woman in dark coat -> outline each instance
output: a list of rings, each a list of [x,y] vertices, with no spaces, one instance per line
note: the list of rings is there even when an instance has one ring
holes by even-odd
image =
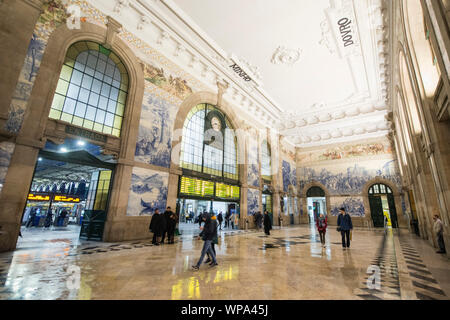
[[[272,228],[272,226],[270,218],[268,214],[268,211],[265,211],[264,214],[264,230],[266,235],[270,235],[270,231]]]

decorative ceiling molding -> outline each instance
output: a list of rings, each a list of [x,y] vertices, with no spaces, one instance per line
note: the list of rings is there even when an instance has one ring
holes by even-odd
[[[290,66],[293,66],[300,58],[302,51],[301,49],[289,49],[283,46],[279,46],[275,51],[273,55],[272,56],[271,63],[272,63],[277,65],[282,64]]]

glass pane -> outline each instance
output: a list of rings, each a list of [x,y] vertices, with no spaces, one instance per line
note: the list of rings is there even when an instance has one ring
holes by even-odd
[[[81,88],[73,84],[70,84],[67,94],[67,96],[71,98],[76,99],[78,98],[78,94],[80,89]]]
[[[81,89],[79,95],[78,100],[84,103],[87,103],[89,99],[89,92],[90,94],[89,90],[82,88]]]
[[[95,93],[91,92],[89,99],[89,105],[93,106],[97,106],[98,104],[99,99],[99,95]]]
[[[380,187],[380,193],[384,193],[382,194],[386,193],[385,185],[381,184]]]
[[[374,193],[377,194],[379,193],[379,186],[378,185],[374,185]]]
[[[74,70],[72,75],[71,82],[71,83],[75,84],[79,86],[81,85],[82,77],[83,77],[83,73],[79,71],[75,70]]]
[[[107,108],[108,103],[108,99],[102,96],[101,96],[98,104],[98,108],[104,110],[108,109]]]
[[[114,120],[114,114],[108,112],[106,115],[105,120],[105,125],[111,127],[113,126]]]
[[[67,81],[70,81],[73,69],[65,65],[63,65],[61,72],[60,78]]]
[[[72,99],[68,98],[66,98],[64,106],[63,111],[67,113],[73,114],[75,107],[76,101]]]
[[[96,108],[89,106],[88,105],[87,111],[85,117],[85,118],[89,120],[94,121],[96,112]]]
[[[102,124],[103,124],[105,119],[106,113],[105,111],[101,110],[97,110],[97,113],[95,118],[95,122]]]
[[[85,74],[83,77],[82,83],[82,87],[89,90],[91,89],[93,78],[90,76]]]
[[[75,109],[75,115],[79,117],[84,117],[86,112],[87,105],[83,103],[78,102]]]
[[[62,110],[64,103],[65,97],[61,95],[56,93],[54,97],[53,103],[52,104],[52,108],[58,110]]]

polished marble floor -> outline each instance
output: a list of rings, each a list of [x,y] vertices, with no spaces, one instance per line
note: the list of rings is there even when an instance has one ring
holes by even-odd
[[[271,235],[266,237],[263,232],[244,230],[222,232],[217,250],[219,266],[212,268],[205,264],[196,272],[190,268],[199,258],[202,242],[190,236],[181,237],[174,245],[153,246],[147,240],[122,243],[81,242],[72,232],[60,230],[47,234],[34,230],[24,231],[18,251],[0,254],[0,299],[220,299],[349,299],[353,300],[402,299],[424,300],[429,299],[448,299],[450,295],[450,262],[445,256],[435,254],[434,249],[427,243],[404,230],[400,234],[387,230],[354,230],[351,250],[342,250],[339,234],[332,227],[327,234],[327,246],[323,248],[314,229],[306,225],[272,230]],[[368,267],[375,267],[380,273],[380,288],[367,287]]]

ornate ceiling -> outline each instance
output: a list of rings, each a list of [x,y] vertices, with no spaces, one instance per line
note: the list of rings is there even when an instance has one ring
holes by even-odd
[[[391,45],[390,29],[391,2],[383,0],[226,0],[97,0],[90,2],[106,13],[110,14],[127,28],[212,89],[217,90],[216,81],[229,83],[223,98],[238,106],[261,125],[277,129],[290,142],[301,148],[386,135],[390,127],[384,118],[389,109]]]

